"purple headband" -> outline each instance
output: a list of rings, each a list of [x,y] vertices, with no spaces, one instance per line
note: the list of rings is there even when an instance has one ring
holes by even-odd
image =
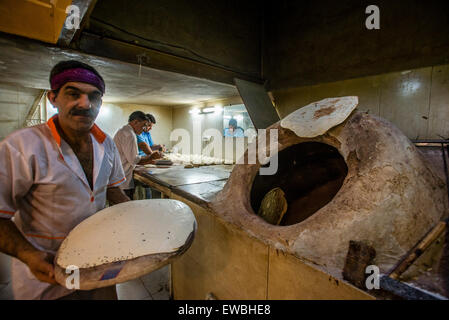
[[[86,69],[82,68],[75,68],[71,69],[68,69],[54,76],[51,80],[51,89],[56,90],[60,89],[65,83],[70,82],[80,82],[87,83],[93,85],[99,89],[103,93],[105,93],[105,85],[103,81],[94,73]]]

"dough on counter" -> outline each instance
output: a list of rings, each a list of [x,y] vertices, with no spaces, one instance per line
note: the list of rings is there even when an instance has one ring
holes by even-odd
[[[223,164],[224,160],[219,158],[212,157],[203,155],[199,155],[195,154],[196,155],[186,154],[172,153],[170,154],[166,154],[166,157],[172,161],[184,164],[203,165]]]

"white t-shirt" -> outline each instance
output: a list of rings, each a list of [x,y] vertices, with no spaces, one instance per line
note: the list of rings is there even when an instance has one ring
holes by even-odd
[[[123,167],[125,173],[126,179],[125,183],[121,184],[120,188],[125,190],[134,188],[133,172],[138,162],[140,162],[141,158],[138,154],[138,150],[137,137],[132,127],[128,124],[118,130],[113,139],[118,149]]]
[[[73,228],[85,219],[105,207],[106,201],[106,191],[108,187],[117,186],[125,180],[118,152],[113,140],[94,125],[91,131],[93,150],[93,191],[90,187],[80,163],[70,146],[59,135],[54,124],[57,114],[46,123],[16,131],[0,142],[0,213],[0,218],[13,219],[19,230],[32,245],[40,250],[55,254],[63,240]],[[64,287],[41,282],[34,277],[27,266],[17,259],[13,258],[12,277],[14,298],[19,299],[56,299],[72,292]]]

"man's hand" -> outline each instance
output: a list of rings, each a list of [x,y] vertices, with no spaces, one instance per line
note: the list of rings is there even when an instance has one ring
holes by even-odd
[[[123,191],[118,187],[111,187],[107,189],[107,201],[108,199],[110,205],[114,205],[120,203],[130,201],[130,200]]]
[[[12,221],[8,219],[0,219],[0,252],[4,253],[17,258],[27,265],[32,273],[41,281],[47,282],[53,284],[57,284],[54,277],[53,256],[47,253],[38,250],[31,245],[23,236]]]
[[[52,284],[58,284],[55,279],[53,262],[54,256],[48,253],[41,251],[35,251],[31,252],[22,254],[20,259],[25,263],[26,263],[32,273],[38,280]]]
[[[154,164],[156,160],[161,158],[162,156],[160,152],[158,151],[154,151],[149,155],[147,155],[143,157],[141,157],[141,159],[138,164],[139,165]]]
[[[162,156],[160,152],[158,151],[153,151],[150,156],[151,161],[152,160],[156,160],[162,158]]]
[[[164,144],[159,144],[158,145],[154,145],[151,147],[154,151],[155,150],[162,152],[166,152],[166,148]]]

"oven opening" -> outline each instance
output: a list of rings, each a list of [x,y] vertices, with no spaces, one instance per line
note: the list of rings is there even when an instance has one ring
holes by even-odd
[[[278,172],[273,175],[256,175],[251,191],[251,201],[252,209],[269,223],[284,226],[300,223],[312,215],[332,200],[341,187],[348,171],[347,165],[337,149],[327,144],[315,142],[307,142],[292,146],[278,153]]]

